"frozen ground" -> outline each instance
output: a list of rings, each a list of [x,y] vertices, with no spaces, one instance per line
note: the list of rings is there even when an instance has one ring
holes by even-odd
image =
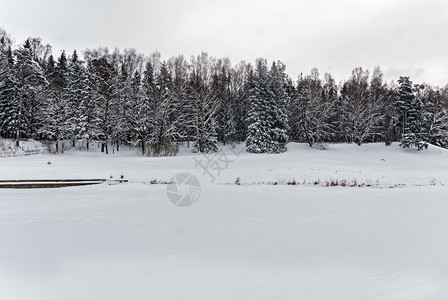
[[[289,152],[279,155],[254,155],[243,153],[237,157],[227,148],[228,157],[220,157],[222,169],[220,175],[211,166],[210,175],[194,164],[201,160],[205,165],[205,157],[188,153],[185,148],[178,157],[164,158],[136,157],[132,151],[106,156],[96,152],[90,153],[71,151],[62,156],[46,155],[0,158],[0,179],[87,178],[125,175],[131,183],[44,190],[0,190],[0,299],[319,299],[446,299],[448,292],[448,186],[448,151],[433,147],[422,152],[378,145],[331,145],[324,151],[309,149],[304,145],[290,145]],[[196,204],[188,208],[178,208],[166,199],[166,185],[148,183],[153,179],[167,181],[179,171],[196,174],[202,185],[201,197]],[[372,187],[321,187],[329,181],[342,180],[370,183]],[[293,179],[301,184],[293,186],[285,184]],[[239,176],[242,185],[233,184]]]

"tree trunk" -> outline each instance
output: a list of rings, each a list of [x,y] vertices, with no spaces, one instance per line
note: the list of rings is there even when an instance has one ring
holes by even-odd
[[[22,113],[23,99],[24,91],[25,77],[23,67],[22,65],[22,74],[21,85],[20,102],[19,106],[18,123],[16,139],[16,146],[19,147],[20,130],[21,124]]]
[[[304,130],[307,142],[311,148],[312,146],[313,148],[313,142],[309,136],[307,128],[305,124],[303,124],[303,130]]]

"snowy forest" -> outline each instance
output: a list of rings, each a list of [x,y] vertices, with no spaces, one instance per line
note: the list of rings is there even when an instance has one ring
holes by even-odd
[[[34,139],[51,143],[56,152],[63,152],[67,144],[88,150],[94,140],[104,152],[119,151],[122,144],[137,147],[142,154],[154,156],[176,155],[180,143],[188,143],[194,152],[210,153],[218,150],[220,144],[245,142],[247,151],[255,153],[278,153],[286,151],[286,144],[291,141],[308,143],[312,147],[322,148],[327,143],[357,143],[383,142],[387,145],[399,141],[401,146],[423,149],[430,143],[448,149],[448,86],[442,88],[424,84],[415,84],[404,74],[396,82],[386,83],[379,67],[371,72],[360,67],[355,69],[347,80],[337,83],[330,74],[320,75],[317,68],[293,78],[287,75],[285,65],[279,61],[271,63],[261,57],[253,64],[242,62],[233,66],[228,58],[215,58],[205,53],[187,59],[181,55],[163,61],[160,53],[155,52],[148,56],[141,54],[134,49],[112,50],[105,48],[88,49],[82,52],[52,54],[52,46],[44,44],[40,38],[30,38],[20,45],[14,46],[12,38],[0,28],[0,134],[2,138],[23,139]]]

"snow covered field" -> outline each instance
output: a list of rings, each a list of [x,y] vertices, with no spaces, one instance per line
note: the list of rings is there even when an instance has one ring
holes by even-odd
[[[207,173],[196,164],[206,164],[206,157],[183,150],[178,157],[158,158],[138,157],[130,150],[107,156],[97,152],[89,153],[72,150],[62,155],[41,155],[0,159],[0,179],[104,178],[124,176],[131,182],[125,184],[30,190],[14,190],[0,189],[0,299],[355,299],[446,299],[448,294],[448,151],[434,147],[422,152],[411,149],[404,150],[395,145],[388,147],[379,144],[357,145],[329,145],[327,150],[319,151],[300,144],[290,144],[288,153],[276,155],[233,154],[229,147],[219,158],[220,174],[211,166]],[[202,188],[197,204],[187,208],[176,207],[167,198],[165,184],[150,184],[150,180],[167,181],[178,172],[192,173],[200,180]],[[344,181],[364,187],[324,187],[327,183]],[[234,185],[238,177],[241,185]],[[294,180],[298,185],[289,185]]]

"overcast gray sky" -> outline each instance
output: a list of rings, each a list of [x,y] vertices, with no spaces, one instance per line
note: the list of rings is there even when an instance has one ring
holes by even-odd
[[[44,43],[51,44],[56,55],[63,49],[70,53],[75,49],[79,51],[99,46],[118,47],[122,49],[132,47],[147,55],[156,50],[160,51],[165,59],[178,54],[184,54],[187,58],[205,51],[216,57],[229,57],[234,65],[242,60],[253,62],[258,57],[264,57],[270,60],[280,60],[286,64],[288,73],[294,78],[301,72],[308,73],[312,67],[317,67],[321,74],[329,71],[338,81],[349,77],[353,68],[360,66],[371,70],[379,64],[388,80],[396,79],[401,75],[410,76],[415,83],[426,82],[442,86],[448,83],[448,0],[340,0],[336,1],[304,0],[156,0],[0,0],[0,25],[15,38],[16,42],[21,42],[29,36],[41,37]]]

